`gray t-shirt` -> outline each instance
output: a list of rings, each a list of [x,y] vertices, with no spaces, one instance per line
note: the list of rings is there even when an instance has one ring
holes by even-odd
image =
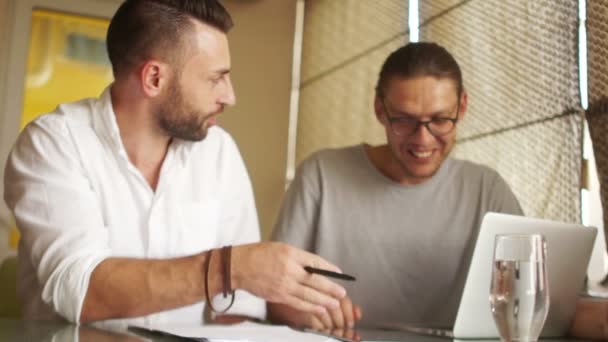
[[[313,155],[302,163],[287,193],[273,233],[273,240],[283,241],[318,254],[337,265],[345,272],[357,276],[357,282],[344,284],[352,301],[363,308],[363,318],[359,326],[379,326],[396,323],[441,326],[453,326],[478,230],[484,214],[489,211],[522,215],[521,207],[506,182],[492,169],[466,161],[447,159],[431,179],[419,185],[404,186],[384,176],[368,159],[363,144],[340,149],[324,150]]]

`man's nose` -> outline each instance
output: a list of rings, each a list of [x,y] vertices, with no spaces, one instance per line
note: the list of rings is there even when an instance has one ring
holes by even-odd
[[[411,134],[410,139],[419,142],[423,142],[432,141],[436,138],[435,137],[430,131],[427,125],[426,125],[421,122],[419,122],[414,132]]]
[[[236,99],[233,87],[231,81],[230,77],[226,76],[225,88],[220,100],[222,104],[230,106],[234,105],[236,103]]]

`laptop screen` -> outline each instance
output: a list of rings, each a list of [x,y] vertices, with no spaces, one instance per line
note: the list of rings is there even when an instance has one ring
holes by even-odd
[[[547,244],[547,268],[550,299],[549,311],[541,337],[560,337],[565,335],[574,313],[578,296],[583,288],[586,272],[597,230],[592,227],[504,214],[488,213],[483,220],[472,257],[454,327],[454,336],[458,338],[498,338],[498,332],[490,309],[489,296],[495,238],[496,234],[526,234],[539,233],[544,236]]]

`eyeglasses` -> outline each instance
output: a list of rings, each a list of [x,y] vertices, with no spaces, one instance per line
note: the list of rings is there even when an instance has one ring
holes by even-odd
[[[424,121],[418,120],[410,116],[400,116],[392,117],[389,112],[385,103],[384,98],[382,98],[381,102],[391,129],[395,135],[402,136],[409,136],[414,134],[420,126],[425,126],[428,131],[434,136],[436,137],[445,135],[451,132],[455,127],[458,121],[458,118],[460,106],[460,99],[458,100],[455,117],[451,118],[447,117],[435,117],[430,120]]]

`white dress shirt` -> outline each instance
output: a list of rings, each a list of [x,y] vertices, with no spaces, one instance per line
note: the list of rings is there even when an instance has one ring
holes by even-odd
[[[250,181],[235,143],[225,131],[218,127],[211,127],[206,138],[198,143],[173,139],[163,163],[156,191],[152,189],[139,171],[129,160],[121,140],[108,87],[99,99],[87,99],[73,103],[60,105],[55,112],[40,117],[28,125],[20,135],[7,162],[5,176],[5,200],[15,216],[20,231],[18,287],[26,318],[52,320],[62,317],[72,322],[78,322],[91,273],[100,262],[109,257],[168,258],[190,255],[216,247],[260,241],[259,226]],[[152,324],[172,322],[203,323],[204,301],[196,304],[133,319],[110,321],[121,324]],[[235,304],[229,312],[262,318],[265,314],[265,306],[262,300],[243,291],[237,291]],[[219,308],[224,306],[223,299],[214,304]]]

